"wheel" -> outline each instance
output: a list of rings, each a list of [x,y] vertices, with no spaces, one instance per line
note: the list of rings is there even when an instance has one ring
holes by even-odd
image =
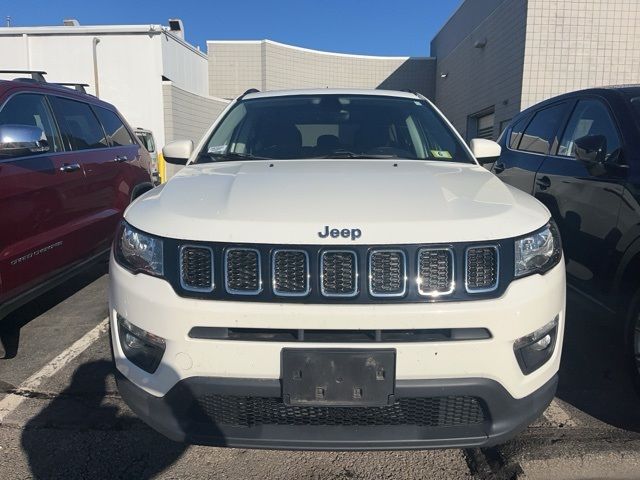
[[[627,349],[632,374],[634,377],[634,382],[639,394],[640,392],[640,291],[635,294],[633,301],[631,303],[630,314],[628,318],[626,337]]]

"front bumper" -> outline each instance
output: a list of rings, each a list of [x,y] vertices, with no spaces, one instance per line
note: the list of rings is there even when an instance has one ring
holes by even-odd
[[[287,411],[281,403],[281,385],[279,380],[193,377],[180,381],[162,398],[147,393],[117,371],[117,382],[121,396],[139,417],[159,432],[176,441],[207,445],[248,448],[324,450],[421,449],[452,447],[486,447],[501,443],[511,438],[542,414],[555,395],[558,379],[556,374],[540,388],[524,398],[514,399],[497,381],[481,378],[434,380],[397,380],[395,389],[397,400],[427,398],[477,397],[485,413],[484,420],[462,425],[459,420],[465,415],[463,411],[440,411],[436,416],[458,419],[457,425],[441,426],[407,425],[398,420],[392,425],[322,425],[317,421],[311,426],[308,413],[315,411],[300,409]],[[271,398],[277,405],[279,424],[258,422],[255,415],[247,422],[247,408],[253,398],[257,400]],[[204,411],[202,398],[226,397],[238,407],[217,421]],[[376,417],[380,407],[368,407]],[[295,419],[284,420],[291,414],[297,415]]]

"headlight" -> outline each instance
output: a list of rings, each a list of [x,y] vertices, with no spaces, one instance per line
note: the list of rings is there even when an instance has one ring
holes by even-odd
[[[549,270],[559,263],[562,255],[560,236],[555,223],[552,221],[543,228],[527,236],[515,240],[515,278],[521,277],[535,273],[543,273]]]
[[[123,220],[115,240],[114,251],[116,260],[124,267],[134,273],[143,272],[155,276],[163,276],[163,249],[162,240],[144,233],[134,228]]]

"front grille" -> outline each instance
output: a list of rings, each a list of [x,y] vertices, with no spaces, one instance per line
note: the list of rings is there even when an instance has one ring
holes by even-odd
[[[273,253],[272,266],[272,273],[273,277],[272,281],[274,294],[281,296],[306,296],[309,292],[309,258],[307,252],[300,250],[277,250]]]
[[[197,292],[210,292],[214,290],[213,271],[213,253],[211,248],[207,247],[186,245],[181,247],[180,252],[180,278],[181,286],[186,290]]]
[[[354,252],[350,251],[334,251],[324,251],[321,256],[321,290],[323,295],[329,297],[351,297],[357,295],[358,291],[357,282],[358,278],[357,265],[357,258]]]
[[[380,250],[376,251],[372,251],[369,258],[369,288],[372,296],[381,297],[392,297],[403,296],[406,291],[406,260],[404,252],[397,250]]]
[[[483,246],[468,248],[466,252],[466,288],[468,292],[483,292],[495,290],[498,284],[498,249],[494,246]]]
[[[265,425],[343,426],[378,426],[409,425],[433,427],[447,427],[479,424],[488,419],[479,398],[468,396],[450,396],[426,398],[401,398],[392,405],[379,407],[337,407],[295,406],[285,405],[279,397],[254,397],[215,395],[205,395],[197,398],[192,406],[190,414],[200,422],[213,422],[218,425],[225,425],[239,427],[249,427]]]
[[[436,296],[449,294],[454,290],[453,269],[453,252],[449,249],[440,248],[442,249],[420,249],[418,253],[418,287],[420,295],[429,296]]]
[[[257,294],[261,291],[262,285],[260,259],[260,255],[258,251],[254,249],[242,248],[231,248],[226,250],[225,255],[225,288],[229,293],[242,294]]]

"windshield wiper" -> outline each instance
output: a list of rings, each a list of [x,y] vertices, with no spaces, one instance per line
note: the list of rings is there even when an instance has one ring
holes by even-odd
[[[202,152],[198,157],[199,160],[217,162],[227,161],[244,160],[271,160],[267,157],[256,156],[248,153],[233,152],[223,153],[212,153]]]
[[[339,150],[323,156],[319,158],[334,159],[385,159],[400,158],[396,155],[367,154],[360,154],[349,151],[345,151]]]

